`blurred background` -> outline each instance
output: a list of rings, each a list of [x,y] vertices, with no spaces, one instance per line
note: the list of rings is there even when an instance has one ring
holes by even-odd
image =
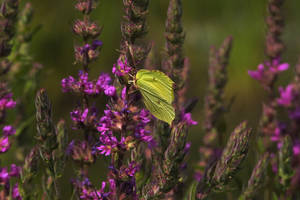
[[[250,124],[255,127],[258,122],[261,111],[261,104],[266,96],[259,84],[248,76],[247,70],[256,68],[264,59],[264,39],[265,27],[264,20],[266,13],[266,0],[216,0],[212,1],[204,0],[185,0],[183,4],[183,24],[186,35],[184,52],[190,61],[190,71],[188,97],[199,97],[199,102],[193,113],[193,118],[199,122],[198,126],[193,126],[189,134],[189,140],[193,141],[189,164],[191,168],[196,164],[198,148],[201,144],[203,103],[204,96],[206,91],[207,81],[208,55],[210,46],[214,45],[218,47],[227,36],[232,35],[234,40],[228,71],[229,80],[226,89],[226,98],[228,103],[233,95],[235,99],[230,112],[225,115],[228,133],[243,120],[248,120]],[[53,103],[55,121],[63,118],[70,122],[69,114],[77,102],[75,97],[61,92],[61,79],[70,75],[76,76],[81,66],[74,65],[73,46],[81,43],[72,32],[71,26],[73,21],[81,15],[73,8],[74,0],[55,1],[51,0],[31,0],[35,11],[34,25],[42,24],[42,30],[33,38],[32,54],[44,67],[41,77],[42,82],[40,86],[46,89]],[[121,36],[120,31],[120,22],[122,18],[122,0],[115,1],[101,0],[99,6],[93,14],[94,20],[104,28],[100,38],[104,44],[98,60],[92,65],[90,75],[94,78],[98,76],[101,71],[111,73],[112,64],[117,61],[119,44]],[[300,0],[288,0],[285,4],[286,29],[282,37],[287,47],[282,60],[291,63],[291,69],[280,77],[278,84],[284,85],[292,78],[293,68],[300,54],[300,14],[299,10]],[[151,0],[148,19],[149,31],[145,40],[154,44],[153,51],[157,56],[164,51],[164,30],[168,0]],[[106,100],[104,96],[98,103],[103,106]],[[100,164],[105,170],[107,165]],[[99,173],[99,167],[93,170]],[[100,182],[98,177],[94,177],[96,181]],[[70,180],[65,180],[67,184]]]

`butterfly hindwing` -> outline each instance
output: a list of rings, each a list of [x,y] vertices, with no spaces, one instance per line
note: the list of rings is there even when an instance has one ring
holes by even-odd
[[[173,106],[164,100],[152,95],[152,94],[147,92],[143,90],[140,90],[142,95],[144,99],[144,103],[147,109],[157,118],[161,120],[166,122],[171,125],[171,124],[175,117],[175,110]]]

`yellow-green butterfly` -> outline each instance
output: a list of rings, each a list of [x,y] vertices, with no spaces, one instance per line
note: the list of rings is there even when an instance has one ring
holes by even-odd
[[[144,103],[147,109],[157,118],[171,125],[171,124],[175,117],[175,110],[172,104],[174,99],[174,95],[173,86],[174,82],[166,75],[164,73],[157,70],[148,70],[142,69],[137,72],[134,84],[141,93],[142,94]]]

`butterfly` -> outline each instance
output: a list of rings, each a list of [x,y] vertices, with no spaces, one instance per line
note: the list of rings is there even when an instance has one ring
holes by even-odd
[[[174,97],[174,93],[173,86],[174,82],[166,75],[162,72],[157,70],[151,70],[141,69],[136,73],[134,85],[139,90],[142,95],[144,104],[149,111],[157,118],[171,125],[175,117],[175,109],[172,104]]]

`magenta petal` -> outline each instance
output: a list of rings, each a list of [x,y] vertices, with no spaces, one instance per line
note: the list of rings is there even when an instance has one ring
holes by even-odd
[[[264,64],[259,64],[258,67],[258,71],[263,71],[264,69]]]
[[[288,69],[289,68],[289,64],[287,63],[283,63],[278,66],[278,71],[284,71]]]
[[[256,80],[260,80],[262,77],[262,76],[259,72],[255,71],[253,71],[249,70],[248,72],[249,76]]]
[[[300,153],[300,145],[296,145],[293,147],[293,151],[294,155],[299,155]]]

